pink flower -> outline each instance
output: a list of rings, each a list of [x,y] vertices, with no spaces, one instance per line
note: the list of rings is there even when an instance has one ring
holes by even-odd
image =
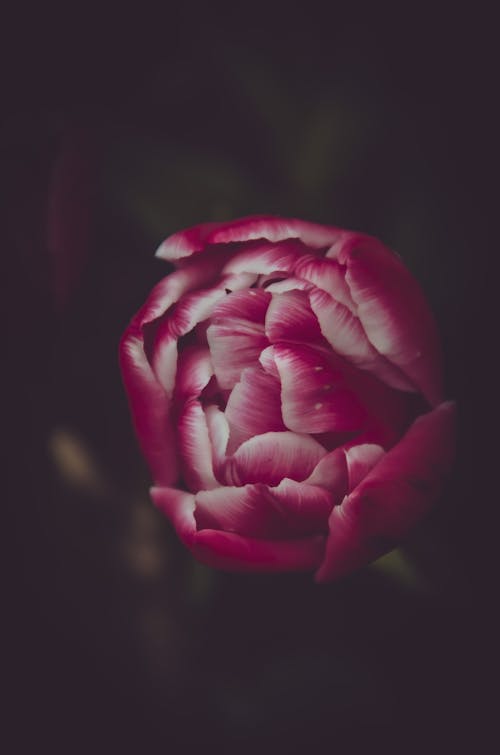
[[[397,256],[373,237],[298,220],[259,216],[223,223],[206,223],[175,234],[162,243],[156,256],[174,263],[178,269],[159,282],[125,332],[121,345],[121,365],[138,438],[154,478],[153,501],[170,519],[180,539],[200,561],[221,569],[254,571],[316,570],[316,580],[328,581],[357,568],[384,553],[399,542],[435,501],[453,456],[454,404],[443,401],[439,341],[434,322],[419,286]]]

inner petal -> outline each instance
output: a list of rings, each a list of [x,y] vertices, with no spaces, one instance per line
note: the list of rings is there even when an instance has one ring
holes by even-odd
[[[300,435],[290,432],[269,432],[264,434],[253,437],[241,444],[235,454],[228,462],[226,477],[228,484],[237,485],[260,482],[270,485],[276,485],[285,477],[300,481],[306,479],[321,458],[326,454],[326,450],[317,442],[308,435]]]
[[[231,389],[238,381],[244,369],[255,364],[261,352],[268,344],[264,329],[265,315],[272,295],[261,289],[252,289],[231,293],[213,309],[211,323],[206,332],[215,372],[220,388]]]
[[[367,414],[355,393],[348,387],[343,372],[323,351],[302,345],[278,343],[274,345],[274,356],[281,380],[282,390],[281,394],[283,418],[285,425],[294,432],[305,433],[343,432],[359,430],[366,424]]]
[[[234,387],[229,397],[225,411],[226,418],[230,428],[230,433],[227,451],[228,455],[234,453],[241,443],[256,435],[286,430],[281,411],[280,382],[276,378],[264,371],[260,365],[243,370],[241,379]]]
[[[307,292],[295,290],[282,293],[274,293],[266,314],[265,328],[268,339],[272,343],[282,340],[319,341],[323,341],[322,335],[318,321],[310,306]]]

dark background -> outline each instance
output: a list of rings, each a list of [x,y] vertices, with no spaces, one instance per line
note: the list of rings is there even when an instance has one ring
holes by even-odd
[[[346,742],[360,748],[436,751],[487,735],[493,712],[488,684],[494,678],[490,608],[496,595],[488,533],[494,504],[483,472],[493,463],[497,437],[490,404],[494,384],[488,364],[496,345],[485,326],[494,319],[494,267],[497,240],[493,228],[497,176],[493,168],[495,80],[494,25],[476,6],[473,13],[385,9],[281,10],[257,6],[172,9],[157,18],[140,6],[132,12],[20,8],[4,29],[2,157],[6,215],[3,223],[7,400],[4,434],[13,481],[5,496],[5,642],[6,720],[20,752],[33,741],[61,752],[141,751],[298,752],[332,751]],[[459,402],[460,431],[457,464],[440,504],[399,552],[339,583],[317,587],[308,575],[251,577],[218,573],[194,563],[178,544],[167,523],[148,501],[148,474],[135,444],[116,360],[117,342],[127,321],[168,266],[152,257],[157,244],[169,233],[202,220],[224,219],[254,213],[277,213],[367,231],[397,249],[426,291],[443,333],[448,393]]]

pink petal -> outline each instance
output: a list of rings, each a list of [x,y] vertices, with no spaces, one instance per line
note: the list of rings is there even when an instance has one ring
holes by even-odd
[[[187,334],[193,330],[197,324],[205,320],[211,313],[217,301],[226,296],[224,289],[219,286],[211,289],[197,291],[186,294],[160,322],[156,331],[152,352],[152,366],[157,378],[162,384],[167,392],[171,393],[175,372],[177,342],[178,338]]]
[[[241,485],[260,482],[270,485],[276,485],[285,477],[300,481],[305,479],[326,452],[323,447],[308,435],[300,435],[290,432],[270,432],[251,438],[240,445],[233,458],[229,460],[227,483],[234,485]]]
[[[182,462],[182,476],[189,489],[195,492],[201,489],[208,489],[220,486],[213,473],[212,456],[212,449],[205,414],[201,405],[196,399],[190,399],[185,404],[178,419],[178,438],[179,450]]]
[[[272,273],[278,273],[283,277],[293,270],[296,263],[304,253],[305,248],[301,242],[295,239],[277,242],[271,242],[263,239],[246,244],[232,256],[223,269],[223,273],[252,273],[260,275],[268,275]]]
[[[324,535],[285,540],[263,540],[242,536],[235,533],[206,529],[196,534],[192,551],[194,556],[204,563],[212,567],[231,571],[252,572],[297,572],[314,570],[321,562],[324,554],[325,540]]]
[[[311,255],[305,255],[298,259],[294,269],[294,275],[298,278],[329,294],[335,301],[341,304],[354,314],[356,313],[356,306],[352,299],[349,287],[345,279],[345,269],[337,262],[331,259],[318,257]]]
[[[214,373],[209,348],[202,346],[189,346],[184,348],[179,357],[178,361],[175,384],[175,390],[176,398],[183,400],[189,397],[198,397],[209,382]]]
[[[310,305],[312,310],[317,318],[321,332],[336,353],[348,359],[353,365],[370,372],[378,377],[387,384],[400,390],[415,391],[415,386],[408,379],[404,373],[379,354],[369,341],[360,320],[345,306],[332,298],[328,293],[317,288],[313,288],[309,293]]]
[[[275,378],[279,381],[280,379],[274,356],[274,346],[267,346],[261,353],[259,357],[259,361],[261,365],[265,372],[269,374]]]
[[[333,367],[322,351],[301,345],[290,345],[281,343],[274,345],[274,355],[281,380],[282,390],[281,394],[283,419],[287,428],[300,433],[320,433],[330,431],[341,432],[361,429],[366,419],[366,413],[352,391],[347,387],[341,370]]]
[[[216,280],[223,265],[222,260],[218,265],[215,259],[209,257],[194,260],[181,270],[174,271],[161,280],[152,290],[145,304],[137,314],[135,318],[141,326],[154,320],[162,315],[187,292],[199,289],[200,287],[209,285]]]
[[[243,537],[237,534],[207,529],[197,532],[194,515],[195,497],[191,494],[169,488],[151,488],[151,495],[155,504],[171,521],[180,539],[191,551],[197,559],[212,567],[234,571],[264,572],[306,571],[316,569],[321,562],[324,554],[325,536],[316,536],[297,539],[272,541]]]
[[[325,559],[316,576],[317,581],[332,580],[362,566],[395,546],[428,510],[437,497],[451,465],[454,453],[455,419],[455,405],[451,402],[446,402],[427,414],[418,418],[397,445],[384,455],[352,493],[338,506],[333,509],[329,522],[330,530]]]
[[[261,352],[268,344],[264,329],[265,314],[271,297],[267,292],[259,289],[251,289],[230,294],[216,306],[211,319],[212,323],[206,331],[217,381],[222,389],[231,389],[238,382],[243,370],[247,367],[255,365]]]
[[[265,328],[268,339],[273,343],[281,340],[300,341],[323,341],[321,330],[316,317],[311,309],[307,293],[295,290],[279,294],[273,294],[271,301],[267,310]]]
[[[434,320],[424,296],[417,282],[403,264],[399,258],[374,239],[353,236],[344,246],[339,255],[339,262],[346,265],[346,279],[358,310],[358,315],[369,339],[377,351],[402,370],[419,389],[432,405],[439,403],[442,393],[441,357],[438,336]]]
[[[277,242],[291,238],[297,238],[307,245],[319,249],[333,244],[340,234],[340,230],[334,227],[321,225],[302,220],[268,216],[251,216],[220,225],[210,236],[211,243],[245,242],[254,239],[264,238],[273,242]]]
[[[333,503],[330,493],[324,489],[290,480],[283,480],[279,486],[270,489],[261,483],[240,487],[222,487],[208,491],[200,491],[196,497],[195,518],[199,529],[220,529],[246,536],[267,539],[279,539],[320,533],[328,530],[328,519]]]
[[[178,462],[175,439],[175,434],[170,412],[171,404],[169,396],[158,382],[145,355],[141,329],[133,322],[125,332],[120,345],[120,364],[134,424],[141,449],[148,463],[154,480],[161,485],[169,485],[174,483],[178,476]]]
[[[219,529],[247,536],[261,538],[285,538],[289,534],[282,521],[282,516],[269,492],[268,486],[260,484],[233,487],[219,487],[213,490],[200,490],[196,497],[196,507],[195,514],[198,530],[207,529]]]
[[[227,451],[228,455],[234,453],[240,444],[251,437],[269,432],[276,432],[286,430],[281,414],[280,383],[259,366],[245,369],[242,374],[240,382],[236,384],[231,393],[225,410],[225,414],[230,428],[230,435]]]
[[[348,482],[348,490],[351,491],[355,489],[377,463],[378,463],[385,453],[383,448],[377,444],[373,444],[363,443],[365,444],[354,445],[345,451],[345,455],[347,464]]]
[[[341,448],[337,448],[324,456],[318,463],[309,476],[305,481],[307,484],[325,488],[331,492],[334,503],[340,502],[348,490],[348,472],[345,451]]]
[[[214,473],[217,479],[223,484],[225,480],[224,471],[226,460],[226,453],[229,437],[229,426],[225,414],[217,406],[211,405],[205,408],[205,414],[210,441],[212,452],[212,458]]]
[[[279,485],[270,489],[272,497],[278,502],[281,513],[285,520],[289,532],[304,535],[328,531],[328,519],[334,503],[332,493],[325,488],[289,479],[283,479]]]
[[[157,250],[156,255],[161,258],[172,261],[176,261],[202,251],[208,246],[218,244],[225,244],[237,242],[246,242],[257,239],[266,239],[272,242],[278,242],[292,238],[300,238],[305,244],[318,249],[329,246],[341,237],[342,232],[336,228],[294,219],[288,219],[271,216],[251,216],[221,223],[204,223],[176,233],[166,239]]]

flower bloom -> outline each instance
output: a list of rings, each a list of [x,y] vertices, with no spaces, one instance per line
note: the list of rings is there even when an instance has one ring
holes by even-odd
[[[205,223],[175,234],[162,243],[156,255],[178,267],[158,283],[125,332],[120,349],[121,367],[138,438],[154,479],[153,501],[170,519],[180,539],[199,560],[227,570],[266,571],[315,570],[317,581],[328,581],[364,565],[396,545],[435,501],[453,458],[454,404],[443,402],[440,345],[433,318],[419,286],[398,257],[377,240],[366,235],[293,219],[259,216],[223,223]]]

